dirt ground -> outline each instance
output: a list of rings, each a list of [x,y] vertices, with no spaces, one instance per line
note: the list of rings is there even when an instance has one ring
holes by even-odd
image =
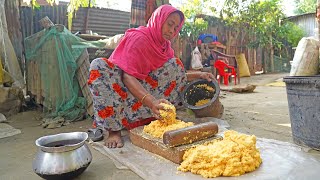
[[[227,121],[230,125],[231,129],[248,134],[253,134],[259,137],[274,139],[283,141],[292,142],[292,138],[290,125],[290,121],[287,98],[285,87],[281,87],[267,86],[266,84],[277,81],[288,74],[268,74],[266,75],[258,75],[250,77],[242,78],[240,86],[248,84],[253,84],[258,85],[253,93],[243,94],[221,91],[220,94],[220,100],[225,107],[225,111],[222,119]],[[23,133],[10,137],[0,139],[0,155],[1,159],[0,166],[0,179],[12,179],[16,180],[29,179],[41,179],[32,170],[32,161],[37,149],[34,143],[37,138],[46,135],[64,132],[81,131],[86,131],[91,125],[91,120],[86,120],[72,123],[70,125],[55,129],[45,129],[40,126],[41,118],[41,112],[37,111],[27,111],[8,117],[9,124],[14,127],[21,130]],[[93,161],[85,172],[76,179],[83,179],[102,180],[100,179],[124,180],[129,179],[131,180],[142,179],[130,170],[118,170],[110,159],[90,147],[93,157]],[[222,89],[227,87],[221,85]]]

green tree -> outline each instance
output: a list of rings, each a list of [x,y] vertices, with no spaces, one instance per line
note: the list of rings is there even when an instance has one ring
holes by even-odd
[[[230,44],[234,44],[234,40],[236,42],[240,35],[243,37],[250,33],[250,22],[255,20],[250,18],[250,16],[247,11],[248,11],[251,0],[225,0],[225,1],[219,13],[220,17],[224,22],[227,27],[229,28],[228,35],[228,40],[226,44],[228,48]],[[233,34],[233,36],[230,35]]]
[[[286,44],[288,46],[286,46],[283,44],[282,43],[280,47],[276,47],[275,50],[280,53],[276,55],[279,55],[277,56],[289,57],[289,55],[288,48],[295,47],[296,47],[301,39],[301,38],[305,36],[305,31],[297,25],[289,21],[286,21],[285,19],[285,21],[281,23],[280,29],[277,38],[278,36],[279,41],[280,41]]]
[[[316,10],[317,0],[295,0],[296,8],[294,11],[294,13],[299,15],[300,14],[316,12]]]
[[[281,8],[280,1],[278,0],[266,0],[268,1],[263,1],[252,3],[249,7],[249,11],[248,15],[254,18],[256,20],[250,24],[251,29],[256,36],[255,41],[251,41],[250,45],[263,47],[270,51],[270,59],[273,71],[273,59],[274,49],[279,53],[282,49],[286,47],[283,43],[289,43],[290,46],[296,46],[301,38],[303,37],[305,33],[300,27],[289,21],[282,21],[286,18]],[[275,54],[279,56],[281,54]]]
[[[185,17],[185,23],[180,32],[180,37],[188,40],[195,45],[197,38],[201,32],[202,32],[207,29],[208,25],[208,22],[204,20],[201,16],[203,13],[204,8],[205,10],[204,3],[207,0],[187,0],[187,2],[182,5],[181,10],[184,13]]]
[[[288,21],[289,22],[284,22],[282,26],[281,25],[282,29],[280,30],[282,30],[280,35],[279,38],[284,39],[282,40],[288,42],[291,47],[296,47],[301,39],[301,38],[305,36],[305,31],[297,25],[293,23]]]
[[[268,51],[269,59],[272,73],[274,70],[274,64],[273,57],[275,50],[281,50],[282,47],[284,47],[284,42],[295,43],[297,42],[297,39],[301,39],[303,33],[299,33],[295,34],[295,38],[294,40],[291,27],[298,31],[298,27],[285,21],[281,22],[285,17],[285,16],[281,7],[281,0],[266,0],[262,1],[256,0],[226,0],[225,4],[221,12],[221,16],[227,23],[230,27],[235,28],[236,31],[245,31],[249,37],[248,47],[255,48],[259,47],[264,48]],[[264,64],[266,70],[267,63]]]

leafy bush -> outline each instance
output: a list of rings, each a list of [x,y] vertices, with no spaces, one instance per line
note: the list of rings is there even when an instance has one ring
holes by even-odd
[[[301,38],[305,36],[305,31],[299,26],[291,22],[288,22],[283,25],[283,26],[286,30],[286,39],[289,44],[293,47],[296,47],[301,39]]]
[[[193,43],[195,43],[200,33],[207,29],[208,25],[208,22],[206,21],[201,17],[199,17],[202,13],[203,8],[203,4],[202,1],[198,0],[189,0],[182,6],[181,10],[184,14],[185,16],[185,23],[180,32],[180,36],[185,39],[187,39]]]

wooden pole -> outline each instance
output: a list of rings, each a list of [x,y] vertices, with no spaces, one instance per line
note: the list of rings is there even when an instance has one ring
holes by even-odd
[[[48,29],[53,26],[54,26],[53,22],[50,20],[48,16],[46,16],[38,21],[40,22],[38,23],[42,24],[40,25],[46,29]]]
[[[175,57],[180,59],[180,39],[178,34],[171,42],[171,47],[173,48]]]
[[[316,16],[318,28],[317,31],[317,35],[315,35],[319,38],[317,39],[320,39],[320,0],[317,0],[317,1]]]
[[[272,38],[272,35],[269,36],[270,40],[270,60],[271,72],[272,72],[276,71],[274,69],[274,50]]]
[[[85,21],[84,25],[83,32],[87,34],[91,34],[89,33],[88,32],[88,26],[89,16],[90,12],[88,11],[90,11],[90,7],[87,7],[86,11],[87,9],[86,14]]]
[[[89,0],[89,4],[86,10],[86,14],[85,21],[84,25],[83,32],[86,33],[88,32],[88,28],[89,14],[91,4],[91,0]]]
[[[187,44],[185,39],[181,39],[181,50],[182,54],[181,55],[182,59],[181,59],[186,69],[188,69],[187,66],[187,55],[186,46]]]
[[[32,3],[31,4],[31,15],[30,20],[31,18],[30,25],[31,28],[30,31],[31,34],[29,35],[33,35],[34,29],[33,19],[34,15],[33,17],[34,13],[34,9]]]
[[[0,87],[4,86],[3,85],[4,76],[2,64],[1,57],[0,58]]]

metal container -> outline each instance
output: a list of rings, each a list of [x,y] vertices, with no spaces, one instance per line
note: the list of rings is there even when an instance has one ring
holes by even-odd
[[[218,83],[215,81],[208,82],[208,81],[203,79],[199,79],[191,82],[185,87],[182,93],[182,97],[183,103],[186,108],[191,109],[194,113],[196,117],[210,117],[221,118],[223,114],[224,110],[224,108],[219,99],[220,88]],[[200,100],[204,100],[206,99],[210,99],[210,101],[206,104],[205,104],[198,106],[194,105]],[[205,85],[212,88],[214,90],[210,91],[206,88],[202,87],[202,85]]]
[[[33,169],[36,174],[45,179],[71,179],[79,175],[88,167],[92,160],[92,155],[89,148],[85,143],[86,139],[88,138],[88,134],[84,132],[73,132],[69,133],[62,133],[54,135],[45,136],[38,139],[35,142],[38,148],[38,151],[35,156],[33,163]]]

